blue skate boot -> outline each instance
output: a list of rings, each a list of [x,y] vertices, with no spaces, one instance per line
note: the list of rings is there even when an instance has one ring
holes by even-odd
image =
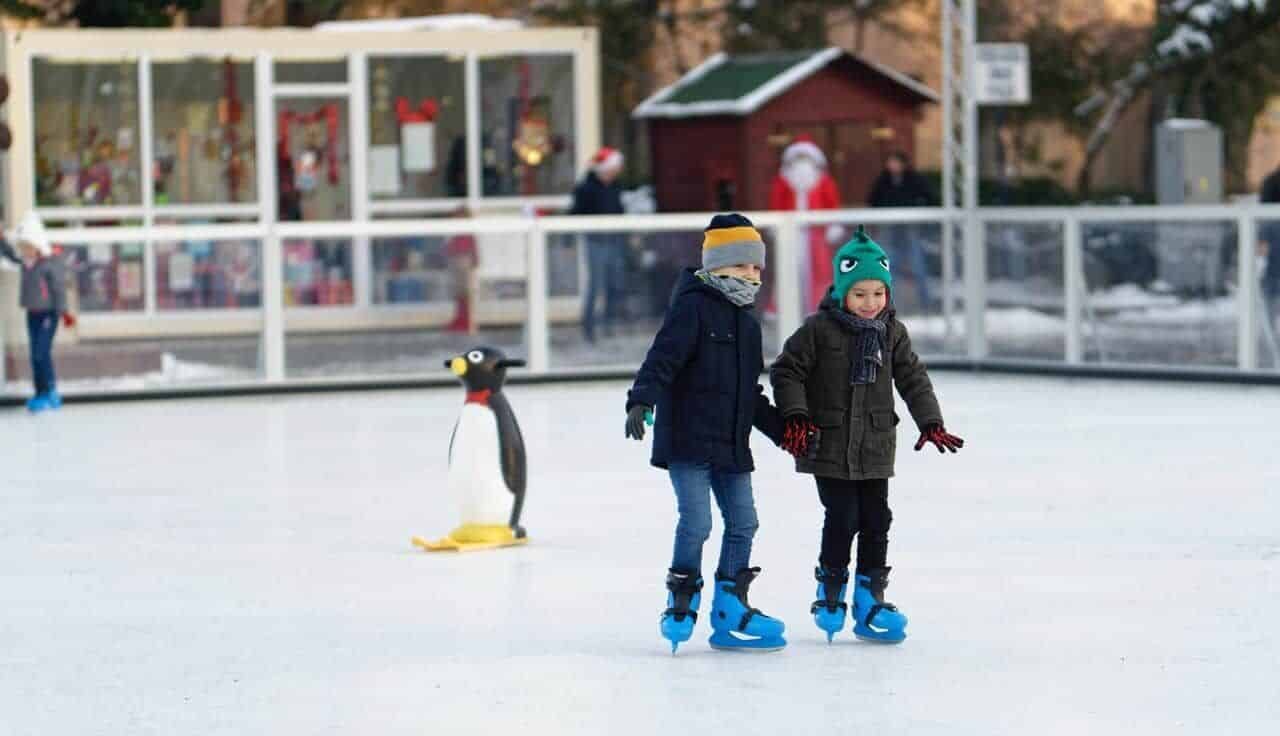
[[[752,607],[748,601],[748,592],[751,583],[760,572],[760,568],[742,568],[735,576],[728,577],[717,574],[713,603],[711,625],[714,632],[710,639],[710,644],[714,649],[765,651],[776,651],[786,647],[786,642],[782,635],[785,629],[783,622],[771,617]]]
[[[63,403],[62,398],[56,389],[52,389],[45,395],[48,403],[48,408],[53,409],[60,409]]]
[[[670,570],[666,580],[666,585],[668,592],[668,606],[662,615],[660,622],[661,635],[670,642],[673,655],[680,644],[690,639],[696,622],[703,579],[696,573],[689,573]]]
[[[30,413],[35,414],[52,408],[50,404],[47,394],[39,394],[28,400],[26,407]]]
[[[817,593],[817,600],[812,604],[811,609],[816,625],[825,632],[829,643],[833,640],[834,634],[842,630],[845,624],[848,605],[844,602],[849,574],[848,569],[829,570],[820,566],[815,568],[815,577],[818,582]]]
[[[888,582],[889,566],[870,570],[856,575],[856,584],[853,596],[854,631],[856,638],[867,641],[896,644],[906,639],[905,628],[908,622],[907,617],[899,611],[893,604],[885,602],[883,594]]]

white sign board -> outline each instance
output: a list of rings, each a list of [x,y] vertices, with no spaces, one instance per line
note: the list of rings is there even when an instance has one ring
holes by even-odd
[[[404,171],[414,173],[430,172],[435,170],[435,149],[434,122],[421,122],[419,123],[407,123],[401,126],[402,152],[402,157],[401,161]]]
[[[1017,105],[1028,104],[1031,100],[1029,54],[1027,45],[1018,43],[984,43],[974,45],[974,95],[978,105]]]

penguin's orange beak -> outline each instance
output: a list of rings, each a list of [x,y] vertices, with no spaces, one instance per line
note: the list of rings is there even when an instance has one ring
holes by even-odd
[[[466,374],[468,367],[466,359],[462,357],[455,357],[449,364],[450,369],[456,376],[461,377]]]

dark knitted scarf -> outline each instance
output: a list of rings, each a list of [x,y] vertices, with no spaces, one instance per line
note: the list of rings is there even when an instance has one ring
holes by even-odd
[[[887,323],[882,319],[865,319],[844,310],[833,298],[829,297],[821,303],[821,309],[827,312],[850,337],[850,385],[871,384],[876,381],[879,368],[883,366],[886,345]]]

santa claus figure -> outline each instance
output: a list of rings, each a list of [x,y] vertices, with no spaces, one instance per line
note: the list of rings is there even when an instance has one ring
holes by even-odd
[[[826,156],[808,135],[800,135],[783,150],[780,172],[773,180],[768,206],[773,210],[796,210],[801,211],[840,208],[840,196],[834,180],[828,172]],[[839,245],[844,229],[837,225],[807,228],[798,258],[805,309],[814,311],[833,281],[831,262],[835,246]]]

